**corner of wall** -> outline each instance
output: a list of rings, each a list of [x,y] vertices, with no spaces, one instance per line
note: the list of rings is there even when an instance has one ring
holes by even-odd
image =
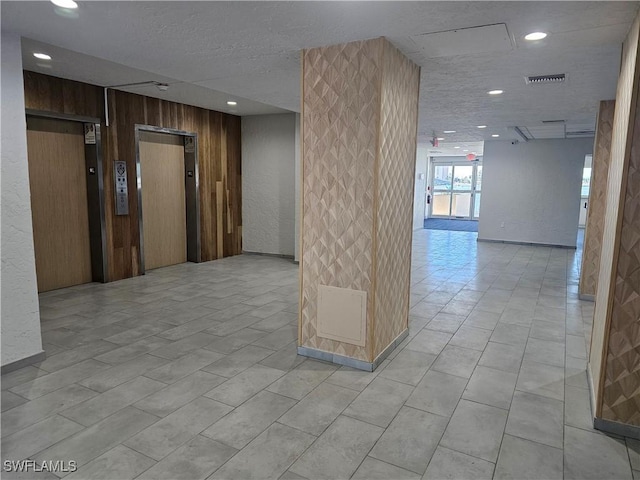
[[[2,150],[1,167],[2,240],[1,274],[4,279],[1,290],[2,318],[1,326],[2,348],[1,365],[7,365],[41,354],[42,348],[31,213],[30,191],[28,170],[22,58],[20,37],[2,34],[1,40],[2,44],[1,54],[2,66],[0,87],[2,108],[0,117]]]

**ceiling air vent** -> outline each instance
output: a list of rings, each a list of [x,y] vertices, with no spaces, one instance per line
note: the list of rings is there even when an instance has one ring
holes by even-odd
[[[554,84],[564,83],[566,79],[566,74],[556,74],[554,75],[528,76],[526,78],[525,76],[526,84],[531,85]]]
[[[566,137],[591,137],[595,136],[595,131],[593,130],[580,130],[576,131],[567,131],[566,133]]]
[[[542,123],[545,124],[561,124],[565,123],[565,120],[542,120]]]

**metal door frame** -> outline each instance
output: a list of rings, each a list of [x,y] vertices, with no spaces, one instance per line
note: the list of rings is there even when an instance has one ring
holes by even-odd
[[[188,177],[185,171],[185,185],[187,249],[187,261],[197,263],[201,262],[201,239],[200,222],[199,183],[198,158],[198,133],[180,130],[140,124],[135,124],[136,183],[137,187],[139,235],[139,250],[138,261],[140,275],[145,274],[143,221],[142,200],[142,185],[140,155],[140,132],[147,132],[167,134],[193,138],[194,148],[193,155],[184,151],[184,165],[186,171],[188,163],[193,162],[193,168],[195,185],[192,199],[190,199],[190,189],[188,184]]]
[[[68,121],[94,124],[96,144],[85,144],[85,168],[88,172],[90,168],[96,168],[95,174],[86,174],[87,188],[88,216],[92,273],[92,282],[108,283],[108,263],[107,254],[105,198],[104,189],[102,136],[99,118],[30,109],[25,109],[25,116],[54,119]],[[98,221],[95,220],[95,215],[91,215],[92,198],[97,201]],[[95,177],[95,181],[91,181],[91,177]]]
[[[483,163],[476,161],[471,162],[467,161],[444,161],[436,162],[432,161],[431,165],[430,180],[431,202],[429,206],[429,218],[451,219],[468,221],[471,220],[477,221],[480,217],[474,218],[476,193],[481,193],[482,190],[478,191],[475,190],[477,175],[477,167]],[[447,190],[450,199],[449,204],[449,215],[433,215],[433,206],[435,202],[435,191],[434,187],[435,173],[436,166],[452,166],[451,190]],[[455,166],[473,166],[472,177],[471,190],[454,190],[453,185]],[[470,193],[471,197],[469,217],[461,217],[453,216],[451,212],[453,193]]]

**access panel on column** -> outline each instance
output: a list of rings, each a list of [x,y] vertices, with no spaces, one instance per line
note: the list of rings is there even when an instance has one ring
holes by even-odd
[[[184,145],[183,136],[150,132],[141,132],[139,146],[141,178],[144,261],[146,270],[187,262],[187,244]]]
[[[83,123],[54,119],[27,117],[27,130],[28,157],[37,281],[39,292],[92,282],[91,257],[88,212]]]

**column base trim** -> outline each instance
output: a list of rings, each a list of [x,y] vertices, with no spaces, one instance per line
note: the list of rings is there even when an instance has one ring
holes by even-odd
[[[373,362],[368,362],[337,354],[313,348],[302,346],[297,346],[297,351],[298,355],[304,356],[315,359],[349,367],[360,370],[373,372],[396,347],[407,337],[410,332],[406,329],[387,346],[376,358]]]
[[[241,254],[246,255],[266,256],[269,257],[280,258],[294,261],[294,255],[284,254],[273,253],[259,252],[250,251],[242,250]]]
[[[594,295],[586,294],[579,294],[579,298],[580,300],[593,302],[595,301],[595,297]]]
[[[16,361],[7,364],[0,367],[0,374],[4,375],[5,374],[36,363],[44,361],[46,356],[44,349],[43,351]]]
[[[570,249],[576,250],[577,246],[537,242],[512,241],[508,240],[489,239],[483,238],[477,238],[477,242],[498,243],[519,245],[532,246],[540,246],[557,248]]]
[[[595,417],[595,396],[590,365],[589,363],[587,366],[587,374],[591,412],[591,417],[593,420],[593,425],[594,429],[608,433],[640,440],[640,426],[631,425]]]
[[[640,441],[640,427],[599,418],[594,418],[594,428],[600,431],[612,434],[635,439]]]

